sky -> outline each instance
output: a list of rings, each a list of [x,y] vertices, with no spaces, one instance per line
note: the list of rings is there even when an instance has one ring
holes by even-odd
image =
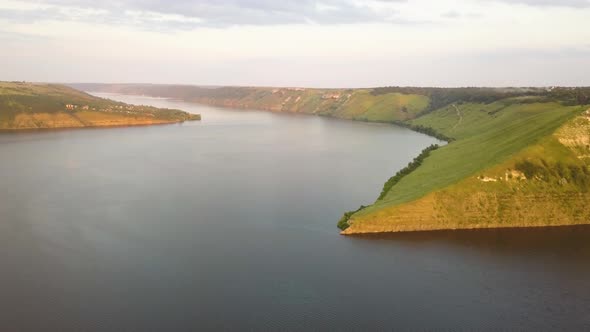
[[[21,80],[43,82],[153,83],[214,85],[333,87],[418,86],[590,86],[590,0],[248,0],[0,0],[0,80]]]

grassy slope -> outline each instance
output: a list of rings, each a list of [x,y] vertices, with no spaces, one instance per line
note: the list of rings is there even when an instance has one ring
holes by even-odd
[[[152,96],[172,98],[224,107],[259,109],[264,110],[313,114],[354,120],[388,122],[395,121],[402,121],[413,118],[427,107],[429,103],[429,97],[417,94],[386,93],[376,96],[371,94],[371,89],[310,89],[276,88],[235,87],[207,88],[192,86],[143,85],[135,84],[126,85],[92,84],[73,84],[74,87],[88,91],[98,91],[131,94],[144,94]]]
[[[46,128],[131,125],[141,125],[178,122],[188,120],[195,120],[200,118],[178,110],[167,110],[144,106],[134,106],[95,97],[62,85],[0,82],[0,129],[8,130]],[[67,111],[66,104],[78,105],[76,109]],[[82,108],[88,105],[88,109]]]
[[[454,183],[461,179],[475,174],[479,171],[499,163],[513,154],[534,143],[541,137],[552,133],[567,119],[572,116],[572,110],[553,103],[516,105],[505,108],[494,116],[488,115],[486,111],[497,108],[496,103],[488,105],[473,105],[459,106],[464,120],[457,126],[459,119],[455,114],[450,116],[455,110],[442,109],[412,122],[432,127],[457,140],[457,141],[434,152],[420,168],[400,182],[386,197],[380,204],[399,204],[415,199],[433,190],[439,189]]]
[[[578,214],[589,198],[583,194],[587,188],[587,183],[575,186],[560,185],[561,175],[553,174],[544,179],[506,180],[506,173],[517,168],[517,164],[525,160],[532,160],[541,165],[544,159],[550,169],[555,169],[558,162],[573,167],[585,167],[584,161],[577,157],[575,151],[561,144],[554,134],[558,128],[571,126],[573,117],[580,113],[582,107],[565,107],[556,103],[520,104],[510,100],[503,100],[489,105],[477,104],[456,105],[459,111],[452,105],[412,121],[416,124],[432,127],[445,134],[456,139],[456,141],[432,153],[418,169],[403,179],[389,191],[384,199],[353,215],[350,220],[351,227],[344,233],[382,232],[415,230],[525,226],[543,226],[555,224],[571,224],[583,222],[587,214]],[[545,214],[540,212],[552,208],[558,212]],[[483,182],[480,176],[495,180]]]

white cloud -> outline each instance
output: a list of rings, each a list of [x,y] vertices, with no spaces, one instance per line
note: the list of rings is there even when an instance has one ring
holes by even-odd
[[[401,84],[424,85],[499,85],[512,82],[528,85],[542,85],[556,82],[590,86],[590,57],[586,54],[590,35],[590,10],[575,0],[560,6],[548,6],[548,1],[513,5],[506,1],[485,0],[339,1],[334,0],[297,2],[264,0],[228,1],[183,0],[171,2],[129,0],[100,2],[60,0],[39,2],[0,0],[0,40],[3,44],[0,61],[3,71],[1,79],[56,81],[110,81],[260,85],[367,86]],[[248,17],[238,17],[237,13],[248,13]],[[307,19],[295,18],[296,14]]]

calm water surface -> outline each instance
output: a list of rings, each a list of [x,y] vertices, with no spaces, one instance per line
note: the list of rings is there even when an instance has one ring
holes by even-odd
[[[434,139],[397,127],[303,116],[217,109],[178,102],[144,97],[109,96],[126,102],[176,108],[203,114],[203,122],[147,127],[48,131],[0,135],[0,331],[188,331],[208,329],[304,330],[315,329],[459,329],[590,330],[590,227],[531,230],[422,233],[364,237],[341,237],[335,225],[342,212],[374,201],[384,181]]]

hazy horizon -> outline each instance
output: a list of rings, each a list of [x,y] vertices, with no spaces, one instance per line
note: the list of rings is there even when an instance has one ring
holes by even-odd
[[[86,0],[56,0],[26,1],[0,0],[0,41],[3,47],[0,63],[4,69],[0,79],[45,82],[88,82],[174,84],[216,86],[292,86],[326,88],[343,88],[389,86],[457,87],[462,86],[509,87],[550,86],[590,86],[590,2],[585,0],[457,0],[440,2],[429,0],[335,0],[284,2],[264,0],[199,0],[94,2]]]
[[[391,87],[426,88],[490,88],[499,89],[522,88],[541,88],[562,87],[567,88],[590,87],[585,85],[552,85],[508,86],[490,86],[479,85],[437,86],[415,85],[403,85],[389,84],[377,86],[338,86],[334,87],[326,86],[309,86],[287,85],[258,85],[254,84],[232,85],[217,85],[193,83],[163,83],[141,82],[66,82],[51,82],[31,81],[31,83],[66,84],[65,85],[99,84],[112,85],[155,85],[178,86],[190,86],[208,88],[224,87],[265,88],[297,88],[320,89],[367,89],[385,87]]]

